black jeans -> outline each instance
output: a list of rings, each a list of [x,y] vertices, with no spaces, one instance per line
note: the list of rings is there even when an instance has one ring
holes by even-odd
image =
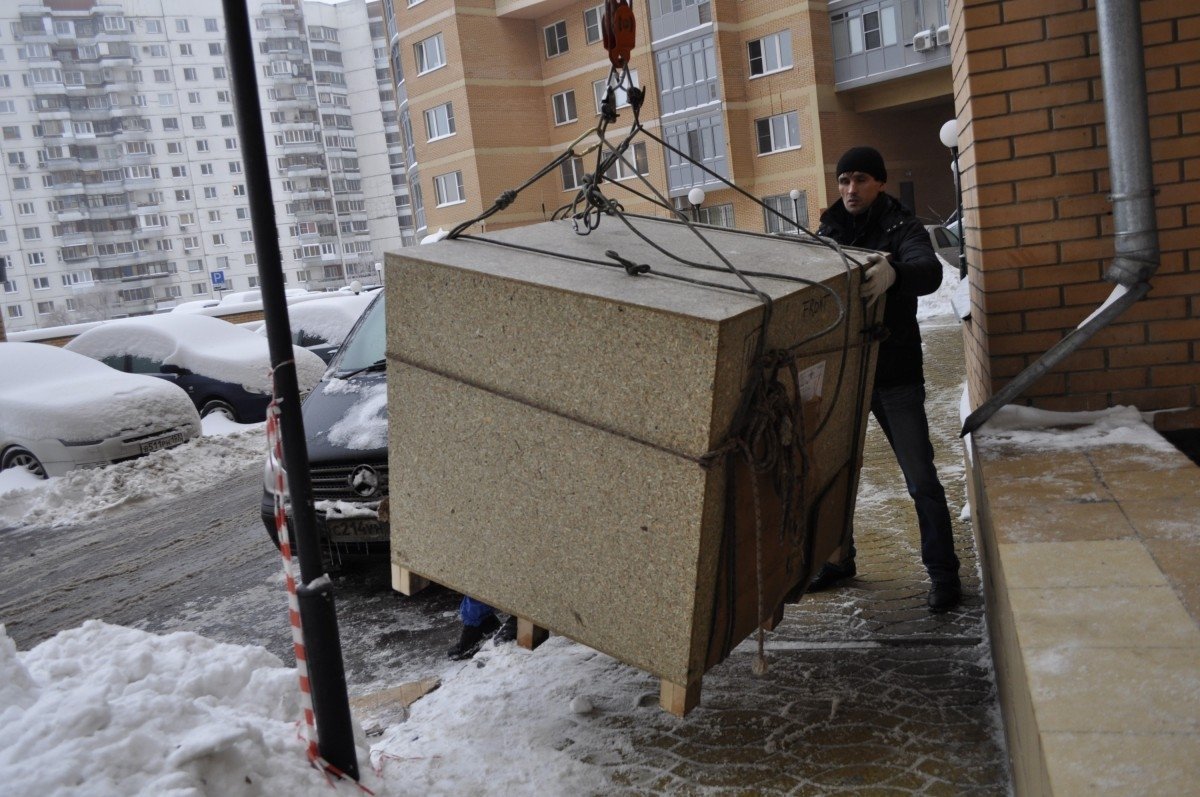
[[[871,410],[891,445],[904,476],[909,494],[914,499],[920,532],[922,560],[933,583],[959,583],[959,561],[954,551],[952,525],[944,490],[937,474],[924,404],[926,395],[924,385],[919,383],[876,389],[872,396]]]

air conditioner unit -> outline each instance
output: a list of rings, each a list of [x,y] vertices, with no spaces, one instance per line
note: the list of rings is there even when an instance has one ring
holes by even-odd
[[[943,25],[936,29],[936,43],[940,46],[945,46],[950,44],[950,27],[947,25]]]
[[[919,52],[925,52],[934,48],[934,38],[932,30],[924,30],[916,34],[913,39],[913,45],[915,50]]]

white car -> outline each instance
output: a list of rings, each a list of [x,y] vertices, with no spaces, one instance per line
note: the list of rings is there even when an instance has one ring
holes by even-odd
[[[39,477],[60,476],[75,468],[104,465],[178,445],[201,434],[200,416],[186,394],[176,386],[152,377],[120,373],[90,358],[51,345],[22,342],[0,342],[0,469],[21,468]]]
[[[221,319],[193,313],[167,313],[107,321],[82,333],[67,344],[66,348],[95,359],[123,372],[147,374],[173,383],[184,389],[202,416],[218,412],[239,423],[263,422],[272,393],[269,346],[265,338]],[[304,395],[319,382],[325,370],[325,363],[316,355],[300,347],[292,346],[299,390]]]
[[[293,343],[306,348],[319,356],[326,364],[330,361],[354,325],[375,296],[375,292],[363,292],[358,294],[348,293],[330,293],[329,297],[288,305],[289,322]],[[264,324],[257,329],[258,334],[266,336],[266,328]]]

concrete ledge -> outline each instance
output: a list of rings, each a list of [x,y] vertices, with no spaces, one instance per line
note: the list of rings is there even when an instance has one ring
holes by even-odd
[[[1038,450],[979,437],[973,444],[968,483],[979,538],[988,615],[1015,791],[1018,795],[1175,795],[1193,792],[1200,780],[1200,508],[1200,469],[1175,450],[1132,444],[1109,444],[1083,448]]]

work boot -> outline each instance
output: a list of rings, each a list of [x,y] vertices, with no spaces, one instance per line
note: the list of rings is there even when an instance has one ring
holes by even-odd
[[[493,637],[493,641],[495,645],[499,645],[515,641],[517,636],[518,618],[514,615],[510,615],[495,633]]]
[[[458,642],[447,650],[448,657],[454,660],[463,660],[471,657],[477,652],[486,636],[492,634],[501,625],[494,614],[488,616],[477,626],[463,626]]]
[[[944,613],[958,606],[961,601],[961,583],[957,580],[934,581],[928,595],[928,605],[931,613]]]
[[[828,562],[824,564],[818,574],[809,584],[806,591],[810,593],[826,590],[836,586],[842,582],[854,577],[857,571],[854,558],[839,564]]]

